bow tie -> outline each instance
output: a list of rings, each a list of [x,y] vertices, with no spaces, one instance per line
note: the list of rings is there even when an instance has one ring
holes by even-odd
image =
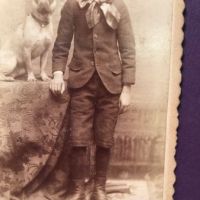
[[[114,0],[77,0],[81,9],[89,5],[88,9],[86,13],[86,17],[87,23],[89,28],[93,28],[95,25],[99,23],[100,19],[100,10],[102,11],[105,17],[106,21],[106,22],[112,29],[116,29],[119,21],[120,19],[120,14],[116,7],[112,4],[112,1]]]

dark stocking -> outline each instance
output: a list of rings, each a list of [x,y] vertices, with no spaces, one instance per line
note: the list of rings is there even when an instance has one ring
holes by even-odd
[[[73,147],[71,151],[70,166],[70,175],[72,179],[85,179],[86,173],[86,163],[87,165],[86,156],[86,147]]]
[[[106,148],[100,147],[97,146],[96,153],[96,179],[106,180],[109,164],[111,152],[111,149],[110,148]]]

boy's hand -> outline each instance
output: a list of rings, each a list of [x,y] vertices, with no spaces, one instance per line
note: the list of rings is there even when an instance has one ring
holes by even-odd
[[[120,97],[120,106],[119,104],[120,108],[120,113],[122,113],[128,110],[128,108],[131,102],[131,85],[127,85],[123,86],[123,87]]]
[[[65,90],[65,83],[63,77],[63,72],[59,71],[55,71],[57,72],[54,72],[54,76],[50,83],[50,89],[54,95],[59,95],[63,94],[63,93]]]

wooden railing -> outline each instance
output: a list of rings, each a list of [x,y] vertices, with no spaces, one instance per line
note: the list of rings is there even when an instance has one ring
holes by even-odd
[[[111,170],[117,168],[118,172],[122,171],[124,172],[128,169],[129,173],[133,175],[138,175],[138,173],[147,173],[150,171],[157,169],[161,169],[163,164],[164,156],[164,148],[163,150],[164,144],[164,138],[160,136],[148,137],[139,137],[123,136],[119,136],[119,135],[115,137],[115,142],[114,146],[112,150],[112,156],[110,166]],[[88,155],[88,163],[90,166],[91,171],[91,175],[93,175],[94,171],[94,164],[95,166],[94,158],[95,148],[96,147],[92,146],[89,148]]]

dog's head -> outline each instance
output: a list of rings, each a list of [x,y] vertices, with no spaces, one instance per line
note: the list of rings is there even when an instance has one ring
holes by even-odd
[[[36,11],[41,15],[46,15],[50,14],[55,10],[56,6],[56,0],[32,0],[32,6],[34,10],[35,11]]]

